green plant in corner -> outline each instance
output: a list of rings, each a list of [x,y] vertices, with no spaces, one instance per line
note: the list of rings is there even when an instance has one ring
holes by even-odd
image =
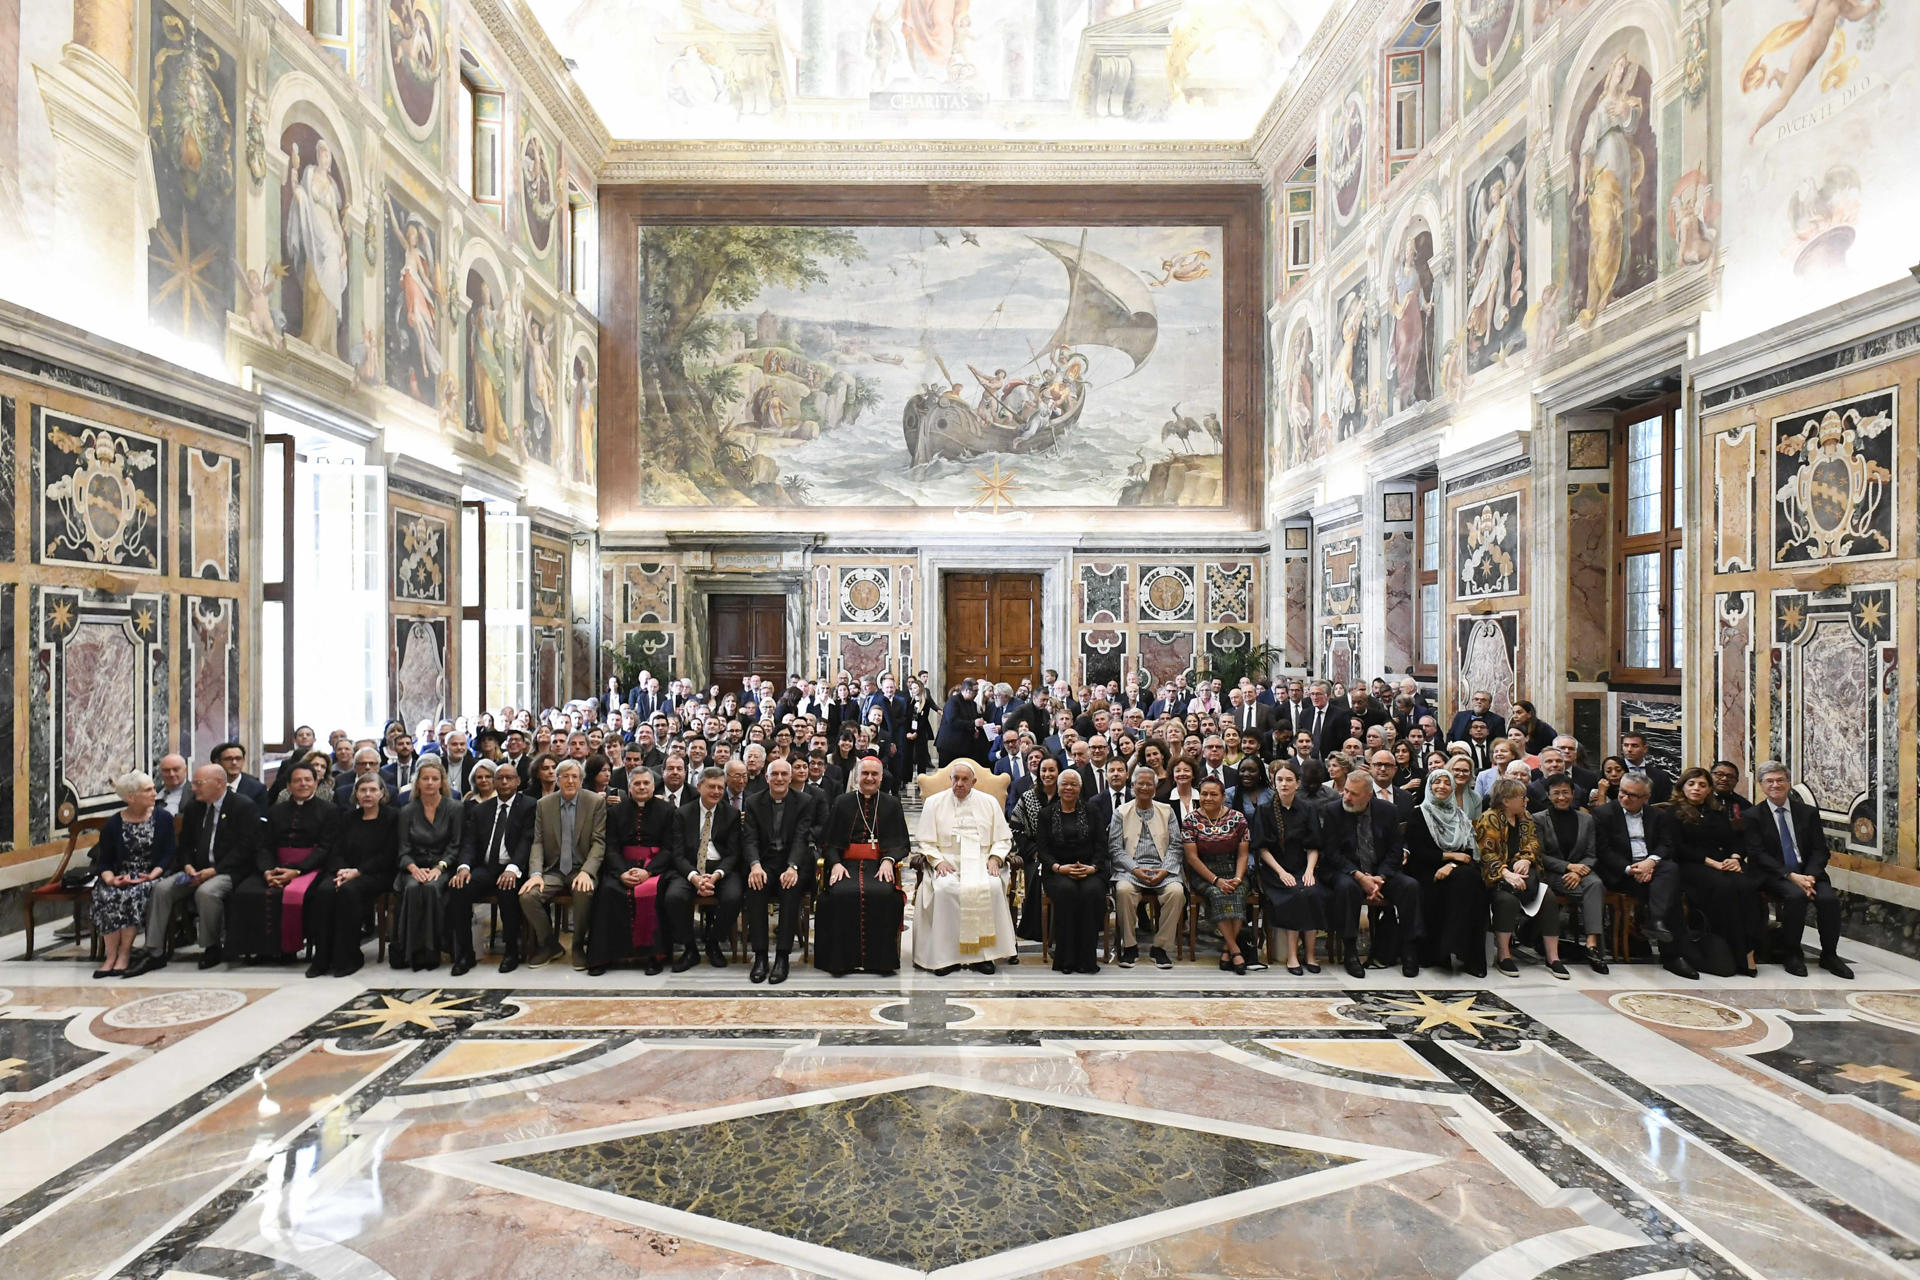
[[[1223,689],[1235,688],[1242,678],[1250,678],[1256,683],[1267,681],[1273,669],[1284,663],[1284,652],[1276,646],[1264,642],[1246,644],[1230,648],[1222,646],[1212,655],[1210,665],[1196,669],[1194,679],[1220,679]],[[1246,633],[1227,628],[1245,639]]]
[[[608,642],[602,642],[602,650],[612,668],[612,674],[616,675],[623,690],[633,686],[642,670],[648,670],[651,659],[642,647],[642,637],[640,633],[634,632],[628,634],[619,645]]]

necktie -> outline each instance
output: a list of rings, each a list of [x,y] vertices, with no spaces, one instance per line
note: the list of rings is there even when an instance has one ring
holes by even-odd
[[[575,822],[577,801],[566,801],[561,804],[561,868],[563,877],[570,877],[573,869],[576,827]]]
[[[501,861],[499,854],[502,835],[502,821],[505,805],[497,799],[494,803],[494,818],[487,844],[487,860],[489,864],[496,864]]]
[[[411,763],[404,762],[399,765],[398,776],[398,784],[400,788],[405,789],[410,785]]]
[[[206,865],[212,865],[213,852],[220,810],[220,806],[215,806],[209,814],[205,826],[206,833],[203,852],[206,856]]]
[[[699,855],[704,863],[711,860],[711,846],[710,842],[713,810],[703,808],[699,841]]]
[[[1798,873],[1800,864],[1793,838],[1787,808],[1776,806],[1775,811],[1785,868],[1789,874]]]
[[[1324,710],[1316,708],[1313,721],[1312,735],[1316,744],[1320,740]]]

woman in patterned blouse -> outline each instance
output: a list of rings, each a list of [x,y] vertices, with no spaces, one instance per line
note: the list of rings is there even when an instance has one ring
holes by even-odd
[[[1197,807],[1187,814],[1181,824],[1186,866],[1195,877],[1222,938],[1221,968],[1240,974],[1248,973],[1248,962],[1239,949],[1239,934],[1245,911],[1250,828],[1243,814],[1225,804],[1225,791],[1217,778],[1209,777],[1200,783]]]

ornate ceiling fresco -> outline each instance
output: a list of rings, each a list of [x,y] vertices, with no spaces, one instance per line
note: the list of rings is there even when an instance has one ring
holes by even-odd
[[[527,0],[614,137],[653,140],[833,140],[955,139],[1081,141],[1140,139],[1239,140],[1252,135],[1332,0]]]

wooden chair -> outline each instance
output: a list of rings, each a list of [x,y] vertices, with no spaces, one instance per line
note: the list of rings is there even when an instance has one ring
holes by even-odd
[[[67,844],[57,867],[48,881],[28,892],[25,899],[25,924],[26,944],[23,959],[31,959],[35,948],[36,909],[43,904],[71,904],[75,923],[75,940],[90,937],[90,954],[94,959],[104,956],[103,941],[92,927],[90,910],[91,888],[67,889],[62,883],[83,834],[92,834],[96,839],[107,820],[101,817],[76,819],[70,826]]]
[[[1616,960],[1627,962],[1631,957],[1630,949],[1633,937],[1639,932],[1634,922],[1634,907],[1637,901],[1633,896],[1623,893],[1607,892],[1604,897],[1605,911],[1611,921],[1611,933],[1610,946]]]
[[[996,799],[1004,812],[1012,780],[1008,775],[991,773],[983,766],[976,766],[976,778],[975,789]],[[932,796],[951,789],[951,766],[943,766],[934,772],[917,776],[916,781],[923,802]]]

